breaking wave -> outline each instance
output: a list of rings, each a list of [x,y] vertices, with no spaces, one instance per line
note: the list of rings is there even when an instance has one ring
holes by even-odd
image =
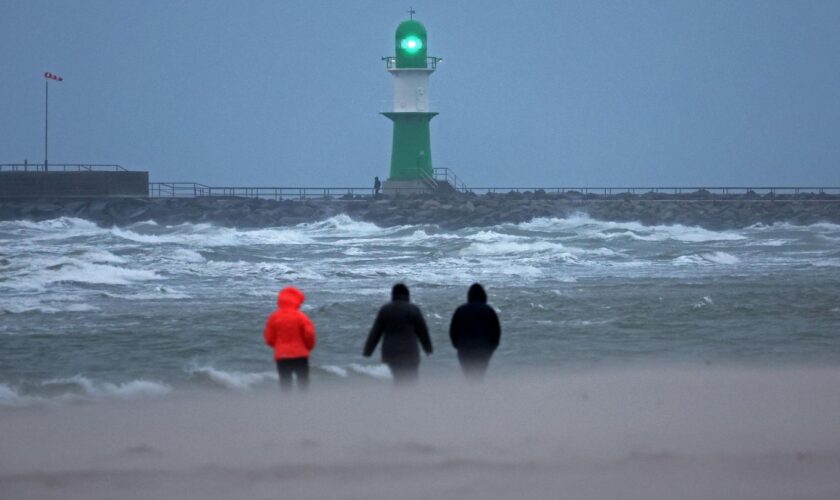
[[[696,265],[711,264],[732,265],[740,263],[740,259],[735,256],[725,252],[717,251],[712,252],[707,252],[679,257],[674,260],[674,263],[678,265]]]
[[[378,379],[392,379],[393,377],[388,366],[383,364],[373,365],[364,365],[353,363],[349,367],[352,372]]]
[[[169,385],[147,380],[134,380],[122,383],[116,383],[96,381],[81,375],[71,377],[46,380],[42,386],[67,390],[61,394],[61,398],[91,397],[98,398],[108,398],[131,399],[141,397],[153,397],[162,396],[170,393],[172,389]]]
[[[268,381],[276,379],[276,374],[272,372],[252,373],[219,370],[211,366],[204,366],[194,365],[186,369],[187,373],[198,379],[207,381],[214,385],[229,389],[240,391],[249,390],[255,386]]]
[[[585,215],[580,214],[566,218],[536,218],[528,222],[515,225],[521,229],[545,232],[556,232],[575,231],[588,237],[609,240],[620,238],[627,238],[645,241],[662,241],[671,240],[694,243],[721,241],[733,241],[746,239],[746,236],[736,231],[714,231],[695,226],[671,225],[647,225],[637,222],[615,222],[595,220]]]

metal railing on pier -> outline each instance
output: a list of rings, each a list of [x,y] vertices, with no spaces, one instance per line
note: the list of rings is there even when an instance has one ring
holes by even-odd
[[[57,164],[49,163],[46,169],[44,163],[31,163],[25,162],[23,163],[6,163],[0,164],[0,171],[17,171],[15,172],[26,171],[40,172],[47,171],[52,172],[61,171],[66,172],[89,171],[127,171],[127,169],[118,164]]]
[[[457,190],[457,191],[478,194],[536,193],[578,195],[592,195],[605,197],[640,196],[657,197],[657,195],[679,198],[690,197],[695,198],[737,196],[764,196],[779,197],[789,195],[794,196],[807,194],[840,195],[840,187],[775,187],[759,186],[755,187],[745,186],[718,186],[716,187],[471,187]]]
[[[154,198],[169,197],[237,197],[254,198],[280,200],[323,199],[353,199],[372,198],[376,194],[372,187],[251,187],[209,186],[204,184],[191,182],[150,182],[149,187],[149,196]],[[427,183],[429,190],[434,190],[440,182],[448,182],[456,191],[467,192],[466,186],[450,168],[434,168],[434,177],[429,178]],[[417,188],[390,188],[391,192],[398,194],[402,190],[407,194],[417,194]]]
[[[623,198],[692,200],[713,199],[747,199],[751,198],[772,199],[799,198],[814,196],[825,196],[840,197],[840,187],[483,187],[467,188],[449,169],[435,169],[437,183],[448,182],[458,193],[479,195],[496,194],[527,193],[597,199],[619,199]],[[154,198],[175,197],[179,198],[194,197],[220,197],[253,198],[280,200],[331,199],[369,199],[374,197],[374,189],[359,187],[221,187],[189,182],[151,182],[149,186],[149,196]],[[417,194],[417,188],[405,188],[405,194]]]
[[[370,198],[374,196],[374,188],[348,187],[220,187],[188,182],[154,182],[149,184],[149,197],[237,197],[282,200],[324,199],[345,199]]]

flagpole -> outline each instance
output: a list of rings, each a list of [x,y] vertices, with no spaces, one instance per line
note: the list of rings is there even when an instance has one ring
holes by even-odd
[[[44,150],[45,148],[44,165],[44,171],[47,172],[48,170],[48,101],[49,103],[48,95],[48,91],[49,81],[48,77],[45,81],[45,143]]]
[[[44,72],[45,82],[45,120],[44,143],[44,171],[48,172],[48,118],[49,96],[49,80],[51,79],[59,82],[64,80],[59,76],[50,72]]]

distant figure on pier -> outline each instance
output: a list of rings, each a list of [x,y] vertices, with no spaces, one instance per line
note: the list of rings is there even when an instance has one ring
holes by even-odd
[[[280,291],[278,295],[278,308],[268,317],[264,331],[265,343],[274,349],[274,358],[276,362],[281,390],[288,391],[292,389],[292,376],[294,375],[299,390],[304,390],[308,387],[309,375],[309,367],[308,358],[317,341],[313,322],[299,309],[305,299],[304,294],[297,288],[289,286]]]
[[[382,362],[388,365],[397,385],[415,382],[418,376],[418,371],[420,360],[418,342],[428,356],[433,350],[426,323],[419,307],[409,302],[409,288],[400,282],[392,288],[392,300],[380,308],[364,347],[363,356],[370,357],[382,337]]]
[[[493,353],[499,345],[501,332],[500,323],[494,309],[488,305],[486,292],[480,284],[476,283],[468,289],[468,302],[458,307],[453,315],[450,326],[450,336],[453,347],[457,350],[459,361],[466,379],[479,380],[483,379],[491,357]]]
[[[374,185],[374,197],[378,197],[379,196],[379,192],[381,188],[381,183],[378,177],[379,176],[375,176]]]

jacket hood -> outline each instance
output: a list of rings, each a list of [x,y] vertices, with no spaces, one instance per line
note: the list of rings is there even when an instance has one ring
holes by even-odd
[[[305,296],[302,291],[294,287],[290,286],[281,290],[278,295],[278,307],[282,309],[286,309],[290,308],[295,309],[299,309],[301,305],[305,300]]]
[[[409,301],[410,293],[408,287],[401,283],[397,283],[399,284],[394,285],[392,289],[392,300],[398,300]]]
[[[487,295],[481,284],[475,283],[469,288],[468,293],[468,302],[472,302],[487,303]]]

